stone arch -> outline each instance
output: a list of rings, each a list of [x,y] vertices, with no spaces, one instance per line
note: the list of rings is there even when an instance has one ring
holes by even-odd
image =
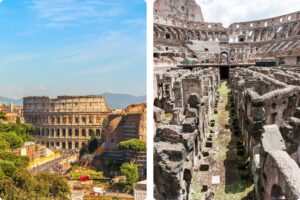
[[[63,124],[66,124],[67,119],[66,116],[63,116],[62,121]]]
[[[208,36],[206,31],[201,31],[201,36],[205,42],[206,41],[208,40]]]
[[[83,134],[81,134],[84,138],[86,135],[86,130],[84,129],[82,129],[81,133]]]
[[[86,123],[86,117],[84,115],[82,118],[82,123]]]
[[[228,35],[224,32],[222,32],[220,36],[220,41],[222,41],[223,42],[228,41]]]
[[[101,136],[101,130],[100,129],[96,129],[96,136]]]
[[[79,143],[77,142],[75,142],[75,148],[79,149],[77,148],[79,148]]]
[[[172,35],[168,32],[166,32],[165,37],[165,39],[172,39],[171,36]]]
[[[199,40],[203,39],[201,37],[201,35],[200,31],[196,30],[195,31],[196,39]]]
[[[287,39],[289,36],[290,31],[289,30],[289,25],[285,25],[283,28],[281,36],[283,39]]]
[[[68,136],[70,136],[71,138],[72,134],[72,129],[70,127],[68,131]]]
[[[264,199],[269,200],[295,199],[295,197],[299,197],[300,193],[299,189],[300,183],[300,171],[299,167],[295,161],[290,156],[287,152],[279,150],[273,150],[268,153],[267,157],[263,161],[264,165],[262,169],[262,172],[264,180],[262,183],[262,186],[264,190]]]
[[[187,32],[188,40],[194,40],[195,38],[195,36],[192,30],[188,30]]]
[[[267,33],[267,29],[263,29],[261,32],[261,36],[260,40],[262,41],[266,41],[267,39],[268,34]]]
[[[72,149],[72,142],[68,142],[68,149]]]
[[[60,137],[60,129],[57,129],[56,132],[56,136],[59,137]]]
[[[73,123],[73,116],[71,115],[68,116],[68,121],[69,123]]]
[[[275,38],[276,34],[276,28],[274,27],[270,27],[269,30],[268,38],[266,39],[271,40],[273,40]]]
[[[229,61],[229,53],[226,51],[222,51],[220,55],[221,63],[228,63]]]
[[[182,40],[183,39],[183,35],[182,34],[177,28],[173,28],[173,29],[176,33],[178,40]]]
[[[89,129],[89,136],[91,137],[92,136],[94,132],[93,129]]]
[[[213,41],[214,41],[215,38],[213,32],[208,32],[207,37],[208,35],[208,40]]]
[[[66,129],[64,127],[62,130],[62,136],[65,137],[66,135]]]
[[[62,142],[62,149],[66,149],[66,142]]]
[[[177,39],[176,34],[174,34],[174,30],[173,32],[172,28],[168,27],[166,27],[167,32],[171,34],[171,39]]]
[[[285,194],[284,194],[282,189],[279,185],[275,184],[272,186],[271,193],[271,199],[274,200],[285,200],[286,198],[285,199]]]
[[[75,136],[79,136],[79,130],[77,129],[75,129]]]
[[[254,41],[256,42],[260,40],[260,30],[255,30],[254,37]]]

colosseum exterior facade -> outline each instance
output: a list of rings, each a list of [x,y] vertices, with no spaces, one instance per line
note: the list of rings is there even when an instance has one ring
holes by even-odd
[[[107,121],[110,110],[104,98],[97,96],[59,96],[53,99],[48,97],[24,97],[24,114],[25,122],[33,124],[37,129],[33,136],[38,138],[39,142],[49,147],[57,147],[61,149],[78,149],[86,145],[92,134],[95,134],[99,136],[103,136],[103,123]]]

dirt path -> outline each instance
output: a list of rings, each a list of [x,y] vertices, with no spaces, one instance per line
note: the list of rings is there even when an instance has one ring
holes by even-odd
[[[227,82],[223,82],[218,90],[220,95],[218,106],[218,113],[214,115],[215,125],[212,129],[212,138],[213,144],[212,148],[207,148],[206,150],[209,154],[209,156],[204,158],[201,164],[209,165],[209,171],[198,171],[194,172],[191,188],[191,199],[196,200],[214,199],[219,200],[253,200],[253,187],[251,177],[247,175],[243,177],[245,180],[241,180],[242,174],[249,171],[240,171],[237,169],[246,163],[247,159],[245,156],[238,156],[238,146],[240,151],[242,147],[242,143],[241,136],[236,136],[233,134],[232,121],[234,116],[230,114],[231,107],[230,90],[227,85]],[[213,185],[212,182],[212,176],[220,176],[220,183]],[[234,130],[235,135],[239,133]],[[215,197],[213,198],[208,198],[208,196]],[[206,185],[209,190],[206,191]]]

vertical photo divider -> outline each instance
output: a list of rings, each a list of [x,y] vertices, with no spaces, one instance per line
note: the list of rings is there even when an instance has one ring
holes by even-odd
[[[153,173],[154,169],[153,160],[153,146],[154,130],[153,115],[153,46],[154,42],[153,37],[153,7],[154,1],[152,0],[145,0],[147,4],[147,59],[147,136],[147,190],[147,200],[152,200],[154,199],[153,194],[154,189],[153,186]]]

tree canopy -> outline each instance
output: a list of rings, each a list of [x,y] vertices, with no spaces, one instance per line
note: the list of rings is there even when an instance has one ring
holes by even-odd
[[[136,165],[133,163],[123,163],[120,168],[121,174],[125,176],[126,178],[126,182],[132,187],[134,183],[138,180],[139,176],[138,175],[138,169],[137,165]]]
[[[121,149],[133,150],[138,151],[146,151],[146,142],[138,139],[133,139],[129,140],[123,141],[118,144],[118,148]]]

